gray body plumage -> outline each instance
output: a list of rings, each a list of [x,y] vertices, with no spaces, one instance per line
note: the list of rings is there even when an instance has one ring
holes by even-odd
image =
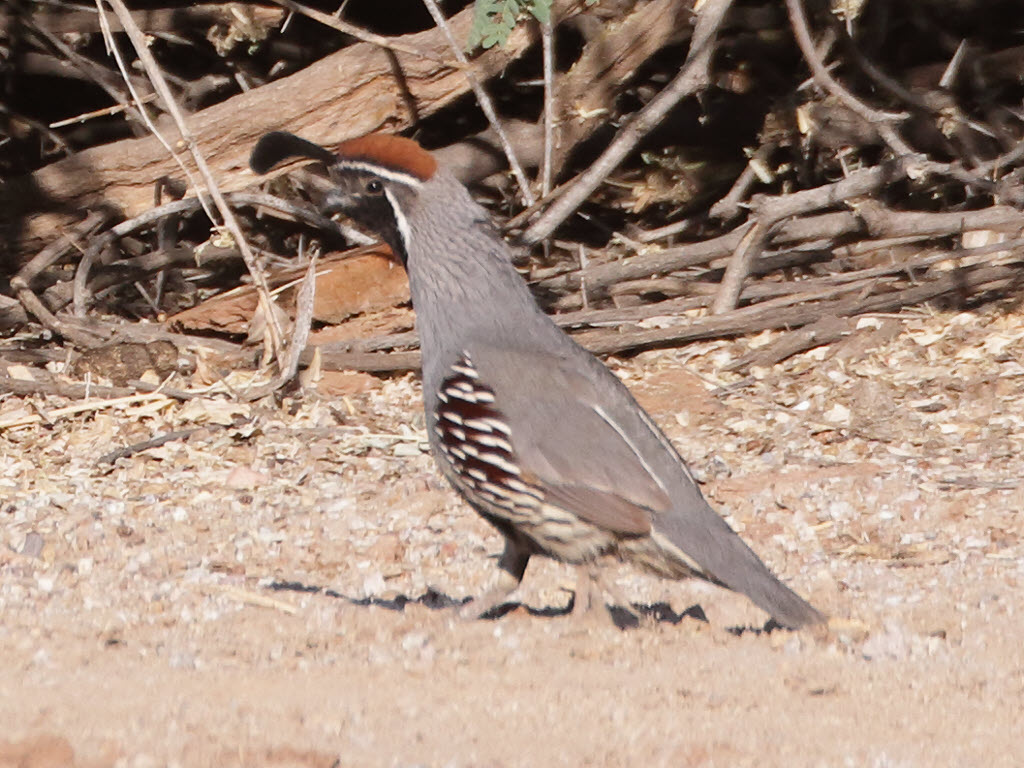
[[[821,620],[820,614],[776,579],[757,556],[707,503],[681,457],[620,381],[602,363],[567,336],[539,307],[512,263],[510,249],[495,232],[485,212],[446,170],[440,168],[405,213],[415,237],[408,244],[408,271],[422,349],[424,399],[432,448],[445,475],[452,479],[451,461],[441,448],[435,428],[442,384],[459,358],[468,354],[482,381],[494,391],[495,405],[511,428],[510,438],[518,464],[543,488],[577,486],[597,491],[579,500],[593,506],[568,510],[578,529],[574,536],[559,519],[543,509],[533,526],[517,520],[513,525],[536,551],[569,562],[585,562],[603,554],[615,554],[668,578],[699,574],[746,595],[784,626],[797,627]],[[605,516],[593,504],[621,508],[620,499],[649,513],[649,533],[634,523],[616,527],[614,510]],[[501,511],[470,498],[470,502],[489,518],[501,518]],[[571,503],[560,493],[560,508]]]
[[[683,460],[622,383],[599,360],[575,343],[541,310],[512,263],[511,251],[464,187],[411,140],[372,135],[344,143],[336,155],[290,134],[272,133],[260,139],[249,162],[261,173],[288,157],[299,156],[325,161],[336,186],[325,202],[326,211],[342,211],[381,234],[406,263],[421,344],[424,400],[429,441],[440,470],[464,498],[506,536],[498,588],[479,602],[483,612],[518,584],[533,553],[572,563],[587,564],[609,554],[668,578],[700,577],[745,594],[782,625],[794,628],[823,621],[822,615],[775,578],[758,557],[707,503]]]

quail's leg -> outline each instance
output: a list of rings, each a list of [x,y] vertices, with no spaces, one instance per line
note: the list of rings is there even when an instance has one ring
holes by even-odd
[[[624,612],[635,621],[639,621],[639,616],[633,611],[629,602],[612,582],[606,579],[598,565],[594,564],[590,564],[577,567],[577,587],[573,607],[573,616],[586,616],[592,613],[595,608],[602,607],[608,611],[607,615],[614,622],[614,617],[611,613],[611,607],[605,603],[605,596],[610,597],[615,607]]]
[[[596,573],[592,565],[579,565],[575,567],[577,579],[575,593],[572,605],[572,614],[574,618],[591,618],[596,607],[604,607],[603,595],[596,582]]]
[[[522,580],[531,554],[530,547],[512,537],[506,537],[504,550],[498,562],[499,571],[491,585],[482,595],[461,607],[459,611],[460,618],[473,619],[481,617],[500,604],[518,587]]]

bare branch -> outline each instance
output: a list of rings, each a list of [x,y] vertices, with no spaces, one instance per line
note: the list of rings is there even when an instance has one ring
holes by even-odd
[[[255,257],[233,212],[227,203],[197,143],[173,97],[161,72],[147,45],[144,35],[138,27],[122,0],[106,0],[120,20],[134,47],[138,56],[168,112],[172,116],[184,142],[205,182],[206,190],[212,198],[224,223],[240,250],[248,270],[257,288],[261,305],[268,318],[268,326],[271,331],[271,342],[275,355],[279,354],[281,347],[281,330],[272,309],[273,301],[263,272],[257,263]],[[203,190],[197,190],[201,199]]]
[[[451,66],[462,66],[461,63],[448,62],[430,51],[406,45],[396,40],[370,32],[362,28],[344,21],[333,15],[322,12],[316,9],[293,0],[271,0],[289,10],[306,16],[326,26],[348,35],[358,40],[389,50],[405,53],[409,55],[424,58]]]
[[[626,127],[622,129],[594,164],[576,179],[572,187],[559,197],[522,235],[523,242],[530,244],[543,240],[571,215],[649,131],[659,123],[672,108],[682,100],[708,84],[711,57],[717,33],[732,0],[708,0],[702,5],[686,62],[673,81],[642,109]]]
[[[443,31],[457,60],[465,67],[464,74],[472,89],[482,110],[499,139],[518,184],[522,198],[529,206],[535,202],[528,180],[505,133],[491,100],[481,84],[469,66],[469,62],[435,0],[422,0],[438,27]]]

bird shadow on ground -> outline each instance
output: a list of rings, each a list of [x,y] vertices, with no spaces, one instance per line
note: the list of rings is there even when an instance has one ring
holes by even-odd
[[[747,625],[743,626],[734,626],[726,627],[726,631],[738,637],[748,634],[757,636],[770,634],[776,631],[790,631],[789,629],[779,624],[773,619],[769,619],[765,624],[759,627]]]
[[[346,601],[352,605],[368,607],[377,607],[400,612],[408,605],[418,605],[434,610],[449,610],[457,608],[470,602],[471,598],[455,598],[431,588],[417,597],[400,595],[390,598],[371,597],[361,598],[352,598],[333,589],[291,581],[275,581],[268,585],[270,590],[317,594]],[[605,606],[616,628],[633,629],[645,624],[666,624],[677,625],[687,618],[709,623],[707,617],[699,604],[695,604],[680,612],[675,612],[669,603],[663,601],[651,604],[631,603],[629,608],[613,605]],[[498,605],[482,616],[481,620],[497,620],[521,608],[531,616],[553,618],[569,616],[574,611],[575,595],[566,606],[537,608],[518,602],[508,602]],[[760,633],[767,630],[767,626],[762,629],[751,627],[729,627],[728,632],[738,635],[748,632]]]
[[[274,581],[267,586],[270,590],[280,592],[295,592],[309,594],[319,594],[327,597],[344,600],[354,605],[367,607],[372,606],[400,612],[408,605],[421,605],[433,610],[442,610],[455,608],[469,602],[469,598],[454,598],[438,591],[429,589],[418,597],[409,597],[405,595],[398,595],[392,598],[369,597],[365,598],[352,598],[333,589],[291,581]]]
[[[627,607],[616,605],[604,605],[614,625],[620,629],[634,629],[644,624],[666,624],[677,625],[687,618],[695,619],[707,623],[707,618],[700,606],[696,604],[679,613],[675,612],[666,601],[650,604],[632,603]],[[520,608],[525,609],[529,615],[543,617],[563,617],[572,615],[575,604],[575,594],[567,606],[561,607],[536,608],[517,602],[508,602],[495,607],[481,618],[488,620],[496,620]]]

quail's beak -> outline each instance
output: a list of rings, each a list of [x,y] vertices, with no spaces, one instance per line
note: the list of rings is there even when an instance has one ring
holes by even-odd
[[[351,209],[351,201],[349,196],[337,190],[331,190],[324,198],[321,207],[321,213],[325,216],[329,217],[339,213],[345,213]]]

